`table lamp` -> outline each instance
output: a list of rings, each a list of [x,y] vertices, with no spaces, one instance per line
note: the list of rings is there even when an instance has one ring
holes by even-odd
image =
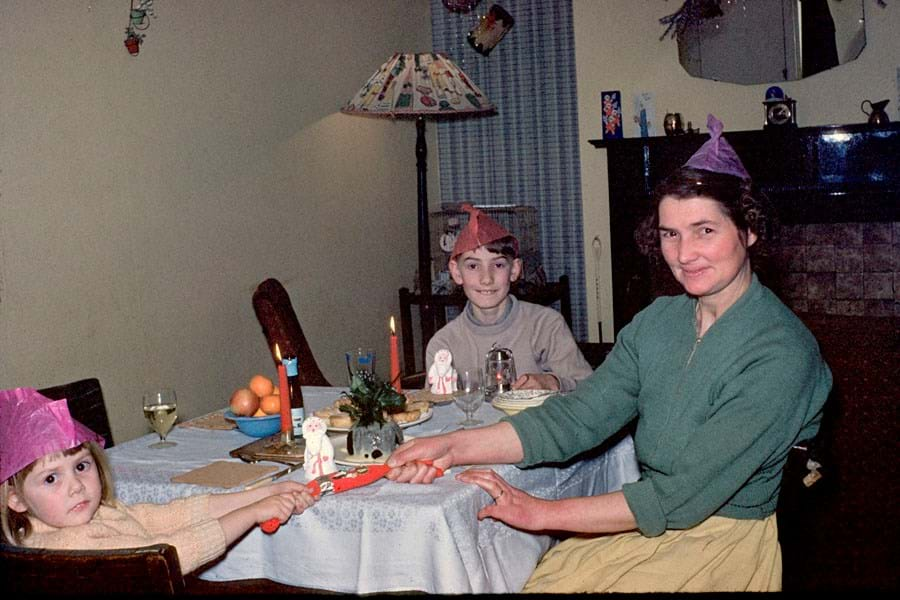
[[[425,138],[425,119],[446,119],[493,114],[497,109],[455,63],[442,53],[394,53],[369,79],[361,89],[346,103],[340,112],[351,115],[400,119],[415,119],[417,134],[415,152],[417,160],[418,226],[418,287],[423,299],[421,313],[423,331],[429,338],[433,331],[433,320],[431,316],[431,253],[426,179],[427,165],[427,148]]]

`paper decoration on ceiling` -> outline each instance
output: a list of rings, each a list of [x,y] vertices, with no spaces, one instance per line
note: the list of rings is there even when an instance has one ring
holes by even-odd
[[[130,8],[127,29],[126,27],[124,44],[130,55],[134,56],[138,55],[146,34],[140,32],[149,28],[149,17],[157,18],[153,8],[153,0],[130,0]]]

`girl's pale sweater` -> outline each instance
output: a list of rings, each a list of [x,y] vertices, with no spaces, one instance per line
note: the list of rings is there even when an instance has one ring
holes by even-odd
[[[138,547],[162,543],[176,547],[183,575],[187,574],[224,553],[226,549],[225,534],[217,519],[209,517],[208,494],[174,500],[166,505],[148,504],[137,504],[130,506],[118,503],[116,507],[101,505],[90,522],[80,526],[57,528],[32,519],[33,532],[25,539],[23,545],[36,548],[55,549],[112,549]]]

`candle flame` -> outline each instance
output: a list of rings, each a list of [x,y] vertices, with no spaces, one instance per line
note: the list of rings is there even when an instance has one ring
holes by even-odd
[[[274,350],[277,362],[281,362],[282,361],[282,357],[279,348],[278,344],[276,342],[275,346],[275,350]]]
[[[395,323],[394,318],[392,315],[390,318],[390,330],[392,335],[396,334],[395,333]]]

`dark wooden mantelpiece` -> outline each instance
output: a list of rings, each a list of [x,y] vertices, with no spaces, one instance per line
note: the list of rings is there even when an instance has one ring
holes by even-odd
[[[781,222],[789,226],[798,224],[885,223],[900,222],[900,122],[881,126],[855,125],[726,132],[725,137],[735,148],[754,180],[776,206]],[[672,137],[631,138],[616,140],[589,140],[594,147],[606,149],[608,162],[614,326],[616,332],[629,322],[636,312],[648,304],[659,289],[646,259],[638,253],[632,234],[648,210],[650,192],[657,183],[687,160],[708,138],[708,134],[686,134]]]

